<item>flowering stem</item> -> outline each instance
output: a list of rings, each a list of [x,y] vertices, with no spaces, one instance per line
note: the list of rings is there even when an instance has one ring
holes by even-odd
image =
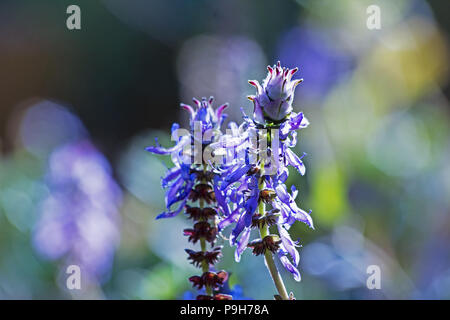
[[[207,251],[206,246],[206,241],[204,237],[201,237],[200,239],[201,251],[205,252]],[[207,261],[203,260],[202,263],[202,269],[203,273],[208,272],[209,270],[209,266]],[[205,285],[206,293],[207,295],[212,296],[212,289],[209,285]],[[199,201],[199,205],[200,209],[203,209],[204,207],[204,199],[200,198]]]
[[[290,300],[282,278],[277,268],[271,251],[266,249],[264,254],[265,256],[265,262],[279,294],[283,300]],[[262,239],[268,235],[269,235],[269,228],[266,224],[262,224],[259,229],[260,233]],[[263,201],[260,201],[258,209],[261,216],[265,216],[265,205]],[[263,190],[265,184],[263,179],[259,184],[259,190]],[[264,164],[263,162],[261,165],[261,172],[263,172]]]

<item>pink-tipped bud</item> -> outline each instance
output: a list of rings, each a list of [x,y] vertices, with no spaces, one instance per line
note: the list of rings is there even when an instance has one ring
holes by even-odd
[[[278,76],[281,72],[280,68],[278,67],[275,68],[276,72],[276,76]]]
[[[302,81],[303,83],[303,78],[301,79],[295,80],[294,85],[293,83],[293,88],[294,88],[300,84]]]
[[[248,83],[253,86],[256,87],[257,87],[257,83],[256,80],[249,80]]]
[[[193,101],[197,106],[199,109],[201,107],[201,103],[198,99],[194,98],[192,99]]]
[[[225,109],[230,105],[227,103],[226,103],[222,105],[217,108],[216,113],[217,120],[220,121],[221,116],[222,118],[222,114],[224,110]]]
[[[290,69],[286,67],[282,67],[280,62],[277,61],[276,65],[267,67],[268,71],[267,78],[262,82],[262,86],[257,80],[250,80],[248,83],[257,88],[257,94],[253,96],[247,97],[259,108],[255,108],[258,112],[258,117],[261,118],[261,114],[264,116],[265,120],[274,121],[283,121],[292,111],[292,106],[295,87],[303,80],[291,80],[293,74],[297,72],[299,68]],[[255,112],[255,118],[256,119],[256,110]]]
[[[192,106],[182,103],[179,105],[184,109],[188,111],[190,113],[191,119],[193,119],[195,115],[195,112],[193,108],[192,107]]]

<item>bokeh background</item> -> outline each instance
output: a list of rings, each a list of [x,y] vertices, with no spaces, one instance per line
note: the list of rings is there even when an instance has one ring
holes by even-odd
[[[179,299],[188,297],[191,289],[186,277],[198,272],[186,260],[183,230],[188,224],[184,216],[155,222],[164,205],[160,181],[169,160],[144,152],[157,135],[165,146],[170,144],[169,132],[172,121],[187,123],[178,106],[181,101],[189,103],[191,98],[214,95],[218,103],[230,102],[229,119],[240,121],[240,106],[249,112],[252,104],[245,97],[254,91],[246,80],[264,78],[267,66],[279,60],[288,67],[300,67],[299,75],[306,80],[296,90],[295,110],[304,112],[312,124],[301,132],[297,152],[307,152],[305,178],[292,171],[289,182],[300,189],[299,207],[312,210],[316,231],[299,224],[292,227],[293,236],[301,240],[300,284],[283,271],[287,287],[300,299],[450,299],[450,164],[449,45],[450,15],[448,0],[361,1],[351,0],[220,1],[208,0],[72,0],[2,0],[0,6],[0,299],[61,299]],[[261,257],[253,257],[247,249],[239,265],[234,262],[232,249],[227,249],[219,266],[232,272],[230,283],[243,297],[271,299],[274,289]],[[82,290],[66,289],[66,267],[74,262],[82,267]],[[80,5],[82,30],[70,31],[66,28],[66,8],[71,4]],[[373,3],[381,8],[381,30],[368,30],[366,8]],[[367,266],[379,265],[382,277],[380,290],[367,290]]]

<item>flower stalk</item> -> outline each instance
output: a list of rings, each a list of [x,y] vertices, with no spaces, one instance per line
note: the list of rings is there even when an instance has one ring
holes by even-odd
[[[295,201],[298,192],[294,185],[289,193],[285,184],[289,174],[288,166],[294,167],[301,175],[305,175],[305,167],[302,161],[303,156],[299,157],[291,150],[297,143],[297,130],[307,127],[309,123],[302,113],[295,113],[292,106],[295,88],[302,80],[291,79],[298,69],[282,68],[279,62],[273,67],[268,67],[268,75],[261,85],[255,79],[248,82],[257,88],[257,94],[249,97],[254,105],[253,118],[244,114],[244,120],[237,133],[228,137],[229,142],[234,140],[240,151],[245,151],[223,175],[221,190],[227,197],[228,203],[223,211],[231,213],[219,224],[220,230],[231,224],[235,224],[230,237],[230,244],[236,246],[235,258],[238,263],[245,248],[251,248],[254,255],[264,255],[266,264],[278,292],[275,298],[285,300],[293,299],[293,294],[288,294],[274,260],[275,253],[282,264],[294,277],[295,281],[300,281],[301,277],[297,267],[299,263],[298,243],[293,241],[288,231],[293,223],[300,221],[313,228],[313,223],[309,213],[299,208]],[[258,229],[260,238],[250,241],[251,231],[254,227]],[[270,226],[276,226],[277,234],[270,234]]]
[[[201,237],[200,239],[201,251],[205,257],[208,253],[206,245],[206,241],[205,237]],[[202,268],[203,274],[204,274],[210,271],[210,269],[209,264],[205,258],[202,262]],[[207,297],[208,296],[213,296],[212,288],[209,284],[205,284],[205,289]],[[200,198],[199,203],[199,207],[202,211],[204,208],[204,200]],[[201,183],[205,183],[204,179],[202,179]],[[205,169],[203,165],[203,172],[205,172]],[[205,218],[202,218],[202,221],[205,221]],[[207,222],[207,217],[206,220]]]
[[[265,262],[272,279],[273,280],[280,297],[284,300],[290,300],[282,278],[277,268],[271,251],[266,249],[264,253]],[[263,239],[269,235],[269,227],[267,223],[262,223],[259,227],[259,231],[261,239]],[[260,201],[258,208],[258,212],[262,218],[266,215],[266,207],[264,202]],[[260,193],[265,187],[264,179],[262,178],[258,186]],[[262,161],[260,168],[262,177],[264,177],[264,162]]]
[[[200,157],[201,163],[196,162],[203,151],[209,144],[217,139],[221,134],[219,128],[225,116],[221,113],[227,105],[222,105],[216,111],[212,109],[213,97],[208,100],[204,97],[201,101],[194,99],[197,109],[185,104],[180,105],[191,113],[191,135],[179,137],[178,131],[179,125],[174,123],[172,135],[179,138],[178,142],[174,147],[166,149],[158,145],[154,147],[148,147],[147,151],[158,154],[170,154],[175,167],[169,170],[166,176],[162,180],[163,187],[167,188],[166,201],[167,211],[159,215],[156,219],[173,217],[184,210],[188,217],[193,220],[193,227],[184,230],[184,235],[188,237],[188,241],[194,244],[200,242],[200,251],[185,249],[192,264],[201,269],[202,274],[192,276],[188,279],[196,289],[205,291],[196,296],[198,300],[231,300],[232,296],[219,292],[228,278],[228,273],[224,271],[215,272],[213,266],[222,257],[221,246],[214,246],[218,234],[215,222],[217,214],[217,204],[214,192],[213,179],[216,174],[213,169]],[[212,131],[211,141],[204,142],[201,138]],[[180,203],[177,209],[172,210],[172,206],[176,203]],[[185,153],[187,146],[190,152]],[[186,164],[186,158],[190,161]],[[207,248],[209,243],[211,248]]]
[[[222,112],[227,105],[222,105],[214,111],[211,106],[213,99],[194,100],[197,107],[181,104],[191,115],[191,136],[174,135],[178,140],[176,146],[168,149],[159,146],[146,148],[151,152],[161,154],[171,154],[175,167],[170,169],[163,181],[163,187],[167,188],[166,201],[167,210],[156,218],[170,218],[184,210],[194,222],[193,228],[185,229],[184,233],[193,244],[200,242],[200,251],[186,250],[193,265],[201,269],[202,275],[189,277],[193,286],[204,292],[196,299],[219,300],[232,298],[219,292],[227,280],[228,274],[224,271],[214,272],[214,265],[221,257],[221,248],[214,245],[217,235],[230,225],[234,225],[229,238],[230,244],[236,247],[235,259],[238,263],[245,249],[251,248],[254,255],[264,255],[265,263],[278,292],[275,299],[292,300],[294,295],[288,293],[274,260],[274,253],[284,267],[291,273],[296,281],[300,281],[298,241],[293,241],[289,232],[290,227],[297,221],[307,224],[310,228],[314,228],[310,213],[299,208],[295,200],[298,192],[294,185],[288,190],[286,184],[289,173],[288,167],[294,167],[302,176],[306,173],[302,159],[305,154],[299,157],[291,150],[297,143],[297,130],[308,127],[309,123],[304,115],[293,111],[294,90],[303,79],[292,79],[298,69],[283,68],[279,62],[274,67],[268,67],[268,75],[261,84],[255,80],[248,81],[257,89],[256,94],[248,97],[254,104],[253,116],[243,115],[244,122],[240,126],[231,122],[226,134],[221,134],[220,127],[225,116]],[[250,242],[251,233],[255,228],[261,237]],[[174,124],[171,138],[179,126]],[[276,226],[274,233],[270,233],[270,226]],[[185,154],[186,147],[191,147],[189,154]],[[172,207],[175,203],[180,203],[176,209]],[[207,136],[209,141],[202,141]],[[208,159],[202,158],[206,154]]]

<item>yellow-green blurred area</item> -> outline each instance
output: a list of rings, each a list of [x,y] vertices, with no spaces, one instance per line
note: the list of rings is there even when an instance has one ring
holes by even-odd
[[[198,1],[134,0],[75,1],[81,10],[81,30],[66,29],[67,10],[71,0],[4,1],[0,7],[0,299],[52,299],[179,299],[192,297],[188,276],[199,273],[187,260],[184,248],[192,248],[182,231],[192,223],[182,214],[172,219],[154,220],[164,209],[164,194],[159,179],[170,165],[170,158],[152,155],[144,151],[158,136],[160,144],[170,146],[170,126],[175,121],[187,126],[186,117],[178,106],[180,102],[190,103],[191,98],[214,95],[218,104],[229,102],[229,119],[240,122],[242,106],[248,114],[253,110],[246,96],[254,92],[247,79],[263,79],[268,65],[280,60],[283,66],[297,67],[304,81],[297,89],[293,109],[304,112],[311,125],[300,132],[296,153],[307,152],[305,177],[292,170],[288,183],[298,186],[298,206],[313,213],[315,231],[298,222],[290,229],[294,239],[299,239],[301,282],[295,282],[287,271],[281,271],[287,287],[299,299],[450,299],[450,121],[449,52],[450,8],[447,0],[374,0]],[[248,249],[238,264],[234,260],[234,250],[223,239],[224,256],[216,267],[231,272],[230,287],[242,288],[242,298],[270,299],[275,292],[262,258],[253,256]],[[82,283],[81,290],[68,290],[66,267],[72,264],[81,265]],[[381,272],[381,289],[369,290],[366,285],[368,266],[379,265]],[[375,4],[380,10],[380,29],[368,29],[368,7]]]

